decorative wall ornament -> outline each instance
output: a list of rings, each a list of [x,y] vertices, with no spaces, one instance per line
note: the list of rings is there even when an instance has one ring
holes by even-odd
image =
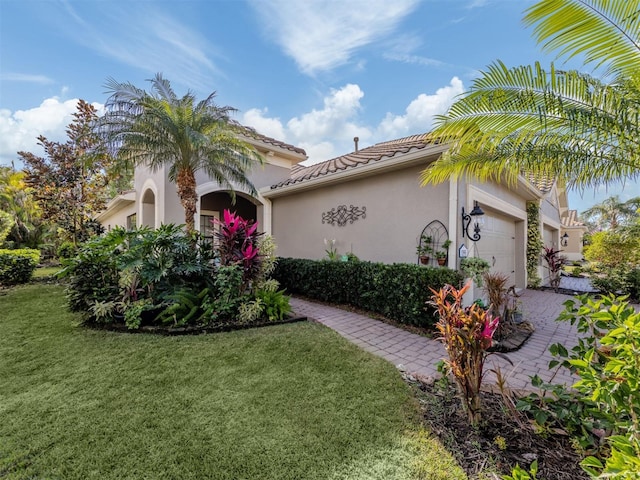
[[[337,207],[322,213],[322,224],[327,223],[331,225],[345,226],[348,222],[352,224],[360,218],[366,218],[366,207],[357,207],[350,205],[348,209],[346,205],[341,205]]]

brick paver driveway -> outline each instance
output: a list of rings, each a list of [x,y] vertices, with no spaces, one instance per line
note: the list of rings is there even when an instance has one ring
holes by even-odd
[[[544,381],[570,385],[577,380],[564,369],[550,371],[547,366],[552,357],[549,352],[549,345],[559,342],[570,348],[576,344],[576,329],[566,322],[556,322],[557,315],[563,310],[563,302],[572,297],[547,291],[525,290],[520,298],[526,319],[534,325],[535,330],[522,348],[517,351],[505,354],[513,364],[495,355],[489,356],[485,368],[487,375],[484,384],[490,387],[496,380],[489,370],[497,366],[508,379],[508,386],[514,390],[533,390],[529,377],[537,373]],[[435,364],[447,354],[441,342],[408,332],[362,315],[292,297],[291,304],[296,313],[317,321],[335,330],[344,337],[366,350],[391,362],[396,366],[402,365],[406,371],[429,377],[437,376]]]

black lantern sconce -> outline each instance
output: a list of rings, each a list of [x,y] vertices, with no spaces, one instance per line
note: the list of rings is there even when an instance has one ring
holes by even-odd
[[[479,207],[478,201],[474,201],[474,206],[471,212],[465,213],[464,207],[462,207],[462,234],[463,238],[466,236],[471,240],[475,242],[480,239],[480,228],[483,223],[483,219],[481,218],[484,214],[484,211]],[[473,235],[469,234],[469,227],[471,222],[474,218]]]
[[[563,236],[562,235],[561,245],[565,247],[568,246],[568,241],[569,237],[568,233],[565,232]]]

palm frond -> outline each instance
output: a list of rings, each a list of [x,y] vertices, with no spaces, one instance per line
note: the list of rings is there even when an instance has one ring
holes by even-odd
[[[546,51],[558,51],[559,56],[573,57],[583,55],[586,63],[593,63],[597,68],[606,64],[607,74],[611,73],[628,76],[636,73],[640,62],[640,0],[543,0],[530,7],[527,11],[524,21],[526,25],[534,25],[534,36]]]
[[[513,180],[522,170],[565,178],[570,186],[591,186],[622,178],[636,178],[640,169],[640,96],[633,83],[606,84],[590,76],[573,71],[558,71],[552,66],[548,72],[538,64],[509,69],[500,62],[495,62],[472,86],[469,92],[454,104],[447,115],[438,117],[432,139],[452,144],[449,155],[428,167],[422,175],[423,182],[440,182],[447,178],[447,172],[457,176],[466,174],[482,179],[495,179],[504,174]]]

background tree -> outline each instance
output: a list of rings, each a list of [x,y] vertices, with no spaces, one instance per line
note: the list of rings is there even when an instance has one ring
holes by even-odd
[[[623,226],[631,226],[640,216],[638,211],[640,207],[640,197],[633,198],[625,202],[620,201],[618,196],[612,196],[584,211],[581,216],[591,225],[595,226],[596,230],[610,230],[614,231]]]
[[[640,237],[626,235],[623,233],[612,231],[602,231],[591,234],[590,244],[586,246],[583,253],[585,258],[591,262],[595,262],[605,267],[617,267],[624,266],[635,267],[640,265]]]
[[[155,172],[166,166],[168,170],[168,178],[176,184],[178,196],[184,209],[186,229],[189,233],[195,230],[194,220],[197,209],[196,172],[203,171],[222,186],[233,192],[235,185],[245,187],[255,196],[256,190],[247,176],[250,169],[263,161],[259,154],[247,143],[238,138],[238,134],[242,132],[242,127],[231,120],[229,115],[236,110],[229,106],[221,107],[214,103],[215,91],[199,103],[190,91],[182,97],[177,96],[166,79],[159,73],[151,81],[151,92],[147,92],[129,83],[119,83],[111,78],[106,85],[111,94],[106,104],[106,113],[99,121],[97,131],[105,140],[121,165],[129,167],[146,166]]]
[[[0,167],[0,212],[4,212],[5,224],[10,224],[5,238],[13,246],[17,248],[24,246],[37,249],[42,242],[44,234],[47,230],[42,218],[40,210],[33,197],[33,190],[25,182],[26,172],[16,170],[12,167]]]
[[[466,174],[483,179],[506,178],[513,183],[522,171],[547,176],[564,178],[569,186],[592,186],[617,180],[638,178],[640,168],[640,0],[541,0],[525,11],[524,23],[535,26],[533,35],[547,50],[556,51],[567,59],[578,57],[600,69],[606,80],[572,70],[543,69],[540,64],[508,68],[498,60],[472,84],[471,90],[454,103],[447,115],[439,117],[432,135],[434,139],[452,143],[451,151],[422,172],[423,183],[445,181],[449,176]]]
[[[68,141],[64,143],[49,141],[43,136],[38,137],[39,143],[45,150],[45,157],[40,157],[29,152],[18,152],[25,165],[26,182],[33,190],[33,195],[45,218],[59,226],[74,244],[87,239],[91,235],[96,232],[96,223],[92,217],[104,208],[107,198],[108,173],[112,166],[113,160],[102,146],[99,138],[91,129],[97,118],[97,110],[85,101],[79,100],[73,121],[67,128]]]

